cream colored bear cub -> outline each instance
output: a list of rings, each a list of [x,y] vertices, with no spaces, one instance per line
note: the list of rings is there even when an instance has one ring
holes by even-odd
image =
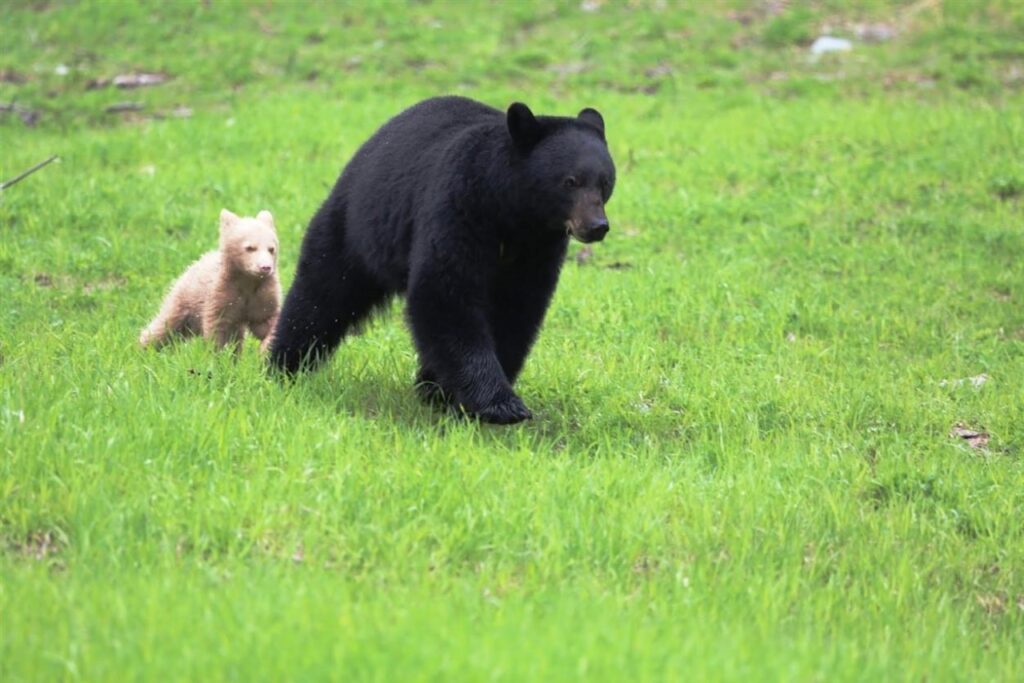
[[[281,294],[276,272],[278,241],[272,215],[264,209],[254,218],[240,217],[225,209],[220,214],[220,250],[207,253],[188,268],[172,287],[155,319],[141,333],[139,341],[142,346],[161,347],[175,336],[185,338],[200,335],[215,341],[218,349],[232,343],[236,352],[240,351],[247,327],[261,342],[261,351],[266,347],[280,308]]]

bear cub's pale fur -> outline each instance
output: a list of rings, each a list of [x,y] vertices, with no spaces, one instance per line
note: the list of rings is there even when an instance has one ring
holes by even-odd
[[[142,346],[161,347],[174,337],[187,338],[200,335],[213,340],[219,349],[231,343],[239,353],[247,329],[261,341],[261,351],[267,347],[280,307],[281,293],[277,273],[278,240],[272,215],[264,209],[254,218],[240,217],[225,209],[220,214],[220,250],[207,253],[189,267],[173,285],[156,317],[141,333],[139,341]]]

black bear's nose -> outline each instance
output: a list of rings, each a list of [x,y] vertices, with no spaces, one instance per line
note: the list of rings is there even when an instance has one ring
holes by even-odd
[[[602,220],[588,227],[586,235],[588,242],[602,241],[611,228],[607,220]]]

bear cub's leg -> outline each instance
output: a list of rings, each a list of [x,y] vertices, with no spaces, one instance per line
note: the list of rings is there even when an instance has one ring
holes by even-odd
[[[241,353],[246,330],[245,322],[236,319],[225,311],[218,309],[216,301],[207,303],[203,313],[203,321],[204,335],[208,339],[213,340],[218,350],[230,345],[236,355]]]
[[[161,348],[171,341],[172,336],[177,336],[183,339],[196,335],[200,332],[198,318],[186,308],[179,306],[177,300],[169,299],[155,319],[140,333],[139,344],[144,347],[151,346],[157,349]]]
[[[276,320],[276,314],[266,320],[255,322],[250,322],[249,327],[249,331],[261,342],[259,348],[261,353],[266,352],[272,340],[272,334]]]

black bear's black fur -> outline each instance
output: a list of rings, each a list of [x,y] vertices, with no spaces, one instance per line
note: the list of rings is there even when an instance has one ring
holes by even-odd
[[[509,424],[529,418],[531,414],[512,388],[541,324],[557,282],[570,234],[585,242],[601,240],[609,229],[603,208],[614,188],[615,169],[605,141],[603,119],[594,109],[585,109],[576,117],[535,117],[524,104],[515,103],[505,113],[463,97],[439,97],[419,103],[387,122],[354,155],[307,229],[293,285],[286,298],[270,348],[271,365],[292,373],[328,358],[350,328],[397,293],[406,293],[408,318],[420,360],[419,387],[424,396],[445,400],[486,421]]]

